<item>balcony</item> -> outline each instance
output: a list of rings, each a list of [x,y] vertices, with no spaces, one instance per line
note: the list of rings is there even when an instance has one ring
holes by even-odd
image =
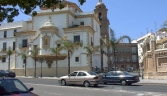
[[[6,52],[6,48],[1,48],[1,52]]]
[[[29,49],[28,48],[28,44],[22,45],[24,44],[19,44],[19,48],[23,50]]]

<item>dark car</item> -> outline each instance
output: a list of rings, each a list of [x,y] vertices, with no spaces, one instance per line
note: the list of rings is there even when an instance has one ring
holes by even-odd
[[[109,72],[105,74],[104,73],[102,77],[102,81],[104,84],[111,83],[121,83],[123,85],[131,85],[132,83],[136,83],[140,81],[139,78],[139,76],[134,76],[124,71],[111,71]]]
[[[39,96],[31,92],[32,90],[33,92],[33,88],[28,89],[21,81],[15,78],[5,77],[0,77],[0,96]]]
[[[10,70],[0,70],[0,77],[15,77],[16,76],[15,72],[14,72]]]

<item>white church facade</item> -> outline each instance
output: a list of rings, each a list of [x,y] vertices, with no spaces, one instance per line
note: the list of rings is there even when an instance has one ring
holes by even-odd
[[[82,47],[76,47],[72,55],[70,55],[71,72],[78,70],[91,70],[90,56],[85,55],[86,51],[83,46],[100,46],[100,37],[101,39],[100,31],[100,27],[101,23],[100,23],[99,19],[94,12],[83,12],[75,3],[64,1],[65,8],[61,9],[57,9],[53,12],[49,9],[41,8],[37,15],[32,17],[32,20],[26,21],[22,21],[10,23],[2,23],[0,27],[0,39],[1,44],[0,48],[2,49],[0,53],[1,58],[0,69],[8,69],[8,55],[7,57],[5,51],[10,46],[15,53],[12,54],[10,60],[10,68],[19,76],[23,76],[25,69],[25,61],[26,65],[27,73],[26,71],[27,76],[34,76],[34,68],[35,62],[29,51],[35,48],[40,48],[39,53],[38,51],[36,66],[37,64],[36,73],[39,77],[41,73],[41,64],[42,66],[42,72],[43,76],[55,76],[56,68],[56,63],[55,56],[50,50],[50,48],[54,48],[61,45],[60,43],[55,41],[62,40],[65,38],[72,42],[78,41],[82,43]],[[62,50],[57,58],[59,58],[58,63],[58,76],[60,76],[68,74],[68,65],[67,50]],[[93,55],[92,62],[92,67],[96,67],[101,68],[101,57],[100,52],[96,52],[96,55]],[[103,67],[107,67],[107,58],[104,54],[103,61]],[[26,61],[22,56],[17,53],[25,53],[27,57]],[[44,59],[42,63],[38,61],[38,57]]]

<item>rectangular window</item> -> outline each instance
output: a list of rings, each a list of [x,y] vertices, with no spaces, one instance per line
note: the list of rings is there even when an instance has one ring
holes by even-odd
[[[80,36],[74,36],[74,42],[78,42],[76,41],[80,42]]]
[[[29,40],[26,39],[22,40],[22,47],[28,47],[28,41]]]
[[[15,34],[17,31],[15,28],[13,35],[15,36]]]
[[[3,50],[6,50],[7,48],[6,49],[7,45],[5,41],[3,44]]]
[[[2,62],[6,62],[6,57],[2,57]]]
[[[13,42],[13,50],[15,50],[15,42]]]
[[[79,62],[79,57],[75,57],[75,62]]]
[[[84,25],[84,24],[83,20],[81,23],[80,21],[80,25]]]
[[[4,38],[8,37],[7,36],[7,31],[4,31]]]
[[[91,36],[91,46],[95,45],[93,44],[93,40]]]

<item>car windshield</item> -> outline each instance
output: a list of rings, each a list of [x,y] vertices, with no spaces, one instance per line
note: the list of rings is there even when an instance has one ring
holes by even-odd
[[[130,74],[124,71],[123,73],[126,75],[130,75]]]
[[[10,70],[6,70],[6,72],[13,72]]]
[[[1,73],[6,73],[6,71],[4,70],[0,70]]]
[[[87,72],[91,75],[97,75],[97,73],[91,71]]]
[[[0,81],[0,91],[1,89],[0,94],[8,95],[13,94],[29,93],[27,92],[29,92],[26,86],[20,81],[16,79],[3,79],[1,80]]]

